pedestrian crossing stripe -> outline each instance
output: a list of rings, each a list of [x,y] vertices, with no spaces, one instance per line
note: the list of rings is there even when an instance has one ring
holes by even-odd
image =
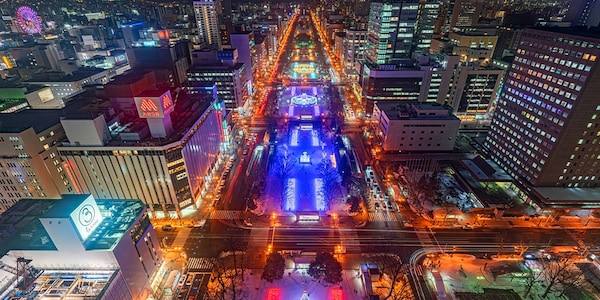
[[[188,259],[187,264],[187,270],[190,271],[211,271],[213,267],[214,263],[213,262],[214,258],[206,258],[192,257]]]
[[[398,218],[396,214],[392,213],[382,212],[370,212],[369,215],[369,221],[372,222],[398,222]]]
[[[401,272],[408,275],[409,273],[410,275],[411,269],[410,271],[411,266],[407,264],[403,264],[401,268]],[[416,265],[414,268],[415,274],[417,274],[419,276],[423,276],[423,269],[422,265]]]
[[[230,220],[243,219],[243,211],[233,210],[214,210],[210,215],[210,219]]]

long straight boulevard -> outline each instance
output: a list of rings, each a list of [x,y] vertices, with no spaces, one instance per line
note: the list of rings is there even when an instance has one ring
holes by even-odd
[[[340,79],[339,71],[332,63],[330,47],[324,43],[313,18],[306,10],[298,10],[286,32],[270,72],[257,85],[254,111],[236,126],[236,130],[244,130],[245,134],[227,167],[217,202],[204,226],[190,229],[189,237],[182,250],[190,257],[212,259],[240,251],[245,252],[249,269],[262,269],[269,253],[280,252],[293,261],[297,256],[310,258],[318,252],[334,253],[345,270],[359,270],[374,255],[395,255],[406,267],[402,271],[407,275],[416,299],[435,299],[426,287],[422,272],[422,264],[428,254],[468,254],[487,259],[498,256],[517,257],[527,251],[535,251],[559,246],[574,249],[586,245],[584,251],[593,251],[600,241],[600,229],[590,229],[538,226],[507,226],[489,221],[489,226],[467,227],[433,226],[431,222],[410,211],[406,202],[379,201],[376,206],[369,199],[367,187],[363,186],[360,192],[365,201],[359,214],[348,215],[345,202],[331,199],[350,197],[349,192],[339,184],[326,185],[328,163],[336,173],[345,162],[337,159],[336,153],[354,152],[353,159],[363,174],[374,159],[362,136],[364,120],[354,117],[350,121],[344,108],[355,104],[347,103],[346,86]],[[419,153],[399,157],[395,155],[383,155],[383,160],[406,160],[425,157]],[[371,167],[377,176],[382,177],[381,167],[376,163]],[[469,153],[456,153],[456,157],[470,157]],[[430,155],[434,158],[448,159],[447,155]],[[338,194],[328,192],[334,189]]]

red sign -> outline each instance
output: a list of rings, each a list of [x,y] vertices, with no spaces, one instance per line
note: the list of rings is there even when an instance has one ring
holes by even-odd
[[[168,94],[164,94],[162,98],[162,102],[163,108],[165,111],[169,109],[172,105],[173,104],[171,99],[169,95]]]
[[[143,99],[140,104],[140,109],[145,112],[158,112],[158,108],[155,102],[150,99]]]
[[[159,39],[169,39],[169,32],[166,30],[160,30],[159,29],[158,34]]]

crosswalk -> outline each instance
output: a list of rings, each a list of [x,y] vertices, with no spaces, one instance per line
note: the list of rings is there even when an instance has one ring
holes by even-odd
[[[399,219],[395,213],[385,212],[387,211],[376,211],[374,212],[369,212],[369,222],[397,222],[400,220]]]
[[[214,265],[213,260],[214,262],[214,258],[213,258],[192,257],[188,259],[187,264],[187,270],[191,272],[206,272],[211,271]]]
[[[211,219],[230,220],[243,219],[243,211],[233,210],[216,210],[211,213],[210,218]]]
[[[439,247],[432,239],[430,234],[428,228],[424,227],[415,227],[415,231],[420,242],[424,249],[438,249]]]
[[[401,272],[408,275],[409,273],[410,275],[410,267],[412,267],[408,264],[403,264],[401,267]],[[415,271],[418,276],[423,276],[423,268],[421,264],[417,264],[415,267]]]

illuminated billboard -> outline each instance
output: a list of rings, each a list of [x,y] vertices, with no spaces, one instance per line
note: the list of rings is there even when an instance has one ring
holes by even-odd
[[[74,225],[82,240],[85,241],[89,236],[98,226],[102,222],[103,218],[97,205],[94,198],[90,195],[69,215]]]
[[[166,92],[159,96],[149,97],[136,97],[134,98],[138,112],[139,118],[163,118],[174,110],[174,106],[172,98],[170,91],[167,90]]]

